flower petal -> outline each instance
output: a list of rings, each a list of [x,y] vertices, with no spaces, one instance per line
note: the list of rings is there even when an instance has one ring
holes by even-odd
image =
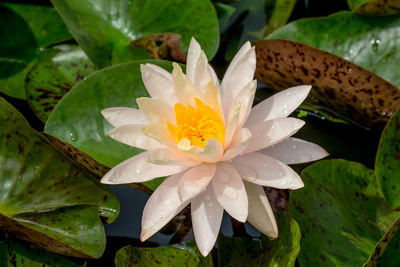
[[[163,127],[159,124],[149,123],[151,124],[146,125],[142,130],[144,134],[159,141],[160,143],[165,145],[173,149],[176,147],[175,141],[173,137],[166,127]]]
[[[192,37],[189,45],[187,57],[186,67],[186,71],[187,75],[192,82],[194,83],[195,79],[196,69],[200,55],[201,51],[201,47],[199,43]]]
[[[239,118],[241,107],[241,106],[240,102],[235,102],[232,106],[230,111],[229,114],[228,119],[226,123],[225,135],[224,140],[224,148],[225,148],[229,147],[232,140],[239,126]]]
[[[176,98],[171,74],[162,68],[156,65],[152,64],[141,64],[140,67],[142,74],[142,79],[145,86],[150,95],[154,99],[161,99],[172,106],[177,102]]]
[[[203,99],[205,104],[209,106],[216,112],[224,122],[224,117],[222,108],[220,92],[219,88],[213,83],[211,82],[204,88],[203,93]]]
[[[325,157],[329,155],[323,148],[315,144],[299,139],[290,137],[285,140],[272,146],[270,146],[259,151],[260,152],[271,156],[287,164],[298,164],[318,160]]]
[[[166,224],[184,208],[190,201],[182,202],[178,194],[178,184],[182,177],[183,173],[178,173],[180,174],[173,175],[165,179],[165,180],[156,190],[150,197],[145,206],[142,217],[142,230],[140,238],[143,241],[147,239],[162,228]]]
[[[108,172],[105,175],[101,180],[102,183],[107,184],[113,184],[136,183],[143,182],[151,180],[155,178],[166,176],[174,174],[179,173],[187,169],[189,167],[182,165],[157,165],[147,162],[151,152],[145,151],[130,158],[115,166]]]
[[[211,186],[208,186],[205,192],[202,193],[192,200],[191,205],[192,225],[196,243],[200,251],[203,256],[207,256],[214,246],[219,232],[222,220],[223,214],[223,209],[215,198],[213,190]]]
[[[221,86],[216,73],[215,74],[215,70],[210,66],[212,65],[208,64],[208,68],[211,75],[211,77],[215,85],[219,88],[221,87]]]
[[[231,143],[230,148],[226,150],[222,159],[222,161],[228,161],[240,154],[242,154],[245,150],[250,142],[252,136],[250,131],[246,128],[242,128],[235,136]]]
[[[143,124],[141,125],[148,123],[148,121],[145,115],[139,110],[134,108],[122,107],[114,107],[116,108],[111,108],[103,109],[101,112],[103,116],[109,123],[115,127],[117,127],[128,124]]]
[[[299,175],[288,166],[285,164],[271,157],[261,153],[254,152],[244,155],[238,156],[232,160],[232,164],[243,179],[260,185],[284,189],[297,189],[303,187],[304,185]]]
[[[253,102],[254,101],[255,93],[257,86],[257,81],[253,80],[243,88],[242,89],[235,98],[234,103],[238,102],[242,105],[241,106],[239,117],[239,127],[241,127],[245,122],[251,111]]]
[[[126,124],[128,125],[123,125],[113,129],[107,133],[111,137],[116,140],[127,145],[135,147],[146,150],[153,150],[159,148],[163,146],[156,140],[152,138],[145,135],[142,130],[143,125],[133,124]]]
[[[216,165],[212,164],[204,165],[205,164],[192,168],[186,171],[179,183],[178,188],[178,192],[180,196],[182,201],[188,200],[194,197],[204,190],[207,186],[213,177],[215,173],[216,169]]]
[[[278,229],[276,221],[274,215],[267,197],[262,186],[257,185],[246,181],[244,183],[248,197],[249,203],[249,207],[248,216],[247,220],[257,229],[262,233],[272,238],[278,238]]]
[[[196,166],[200,164],[200,162],[194,161],[193,161],[183,153],[167,148],[158,148],[158,149],[151,151],[148,161],[151,163],[159,165],[177,165],[175,164],[183,165],[191,167]]]
[[[260,122],[274,119],[287,117],[291,113],[304,101],[311,89],[311,85],[303,85],[290,88],[275,94],[258,104],[252,109],[250,114],[245,124],[247,127],[256,124]]]
[[[243,87],[253,80],[253,78],[256,66],[256,59],[255,48],[250,46],[250,42],[246,42],[238,52],[233,59],[226,72],[222,81],[223,95],[223,102],[224,112],[226,115],[228,111],[236,96]]]
[[[204,148],[197,146],[193,146],[187,138],[183,138],[178,144],[177,146],[180,151],[185,152],[188,156],[197,161],[209,163],[214,163],[218,162],[221,158],[223,154],[223,148],[221,143],[217,140],[213,138],[209,139],[206,144]]]
[[[246,192],[241,178],[239,174],[236,169],[227,163],[220,163],[217,168],[215,176],[212,180],[212,185],[215,195],[215,196],[219,203],[232,217],[241,222],[245,222],[247,218],[248,212],[248,201]]]
[[[138,105],[141,112],[150,120],[154,123],[159,124],[163,127],[166,127],[167,122],[175,124],[175,115],[173,107],[161,100],[154,99],[145,97],[141,97],[136,99]]]
[[[177,97],[178,102],[184,105],[190,105],[195,106],[195,103],[194,98],[202,99],[199,93],[194,86],[190,79],[184,74],[183,73],[181,68],[177,63],[173,63],[174,68],[172,73],[172,77],[175,91],[176,99]]]
[[[268,121],[264,121],[249,127],[253,137],[252,138],[250,143],[245,151],[245,153],[253,152],[278,143],[294,134],[305,124],[304,121],[294,118],[281,118],[277,119]]]

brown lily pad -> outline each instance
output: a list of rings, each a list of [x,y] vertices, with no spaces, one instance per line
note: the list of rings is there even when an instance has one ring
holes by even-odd
[[[310,84],[314,88],[311,92],[311,96],[315,98],[338,113],[357,121],[365,125],[370,126],[379,122],[388,120],[400,103],[400,92],[398,88],[371,72],[359,66],[333,54],[299,43],[280,39],[257,40],[252,44],[256,46],[257,61],[256,78],[262,81],[276,90],[283,90],[289,87],[304,84]]]

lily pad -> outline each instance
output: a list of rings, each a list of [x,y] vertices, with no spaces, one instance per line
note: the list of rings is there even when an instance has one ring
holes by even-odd
[[[387,124],[382,134],[376,158],[375,167],[375,172],[384,196],[393,209],[400,209],[400,107]]]
[[[0,261],[2,264],[2,266],[21,266],[38,267],[65,266],[72,267],[76,267],[81,266],[64,257],[42,250],[36,248],[28,245],[21,242],[10,240],[0,242]]]
[[[116,253],[115,262],[115,266],[124,266],[128,267],[139,266],[148,267],[156,265],[159,266],[185,266],[212,267],[213,265],[211,255],[203,257],[198,250],[194,241],[189,241],[184,243],[168,246],[149,248],[143,247],[125,246]]]
[[[296,259],[300,249],[300,243],[301,233],[298,225],[294,220],[290,218],[288,214],[284,212],[278,212],[276,216],[279,232],[279,238],[272,240],[265,236],[258,239],[254,239],[239,237],[227,237],[220,235],[218,241],[218,257],[219,266],[235,266],[239,267],[254,266],[295,266]]]
[[[173,33],[181,35],[181,46],[186,52],[192,35],[199,42],[210,60],[215,54],[218,48],[219,40],[218,22],[215,10],[210,0],[189,0],[183,2],[179,0],[158,0],[149,2],[130,0],[118,0],[114,1],[102,0],[97,1],[83,0],[52,0],[53,4],[67,25],[72,34],[88,56],[97,66],[104,67],[116,62],[115,58],[125,62],[137,59],[136,52],[131,46],[131,42],[153,34],[166,33]]]
[[[42,122],[45,122],[57,103],[76,83],[82,80],[96,69],[79,46],[73,45],[61,45],[43,50],[40,57],[27,74],[25,86],[28,102],[35,113]]]
[[[303,171],[301,175],[306,187],[290,192],[291,215],[298,222],[302,232],[301,249],[298,260],[301,266],[360,266],[367,261],[374,250],[376,244],[400,214],[400,213],[391,211],[383,199],[377,192],[377,187],[374,172],[368,169],[359,163],[342,160],[325,160],[314,164]]]
[[[29,69],[33,64],[40,53],[40,48],[52,44],[71,39],[71,36],[60,18],[55,12],[53,8],[27,5],[25,10],[25,5],[13,4],[2,4],[0,7],[0,40],[2,40],[0,44],[0,92],[15,98],[25,99],[26,97],[24,86],[25,77]]]
[[[398,63],[400,60],[400,38],[398,38],[398,33],[400,29],[400,15],[381,17],[377,17],[365,16],[346,11],[333,14],[327,17],[301,19],[288,24],[267,37],[269,39],[274,39],[279,38],[302,43],[323,50],[330,52],[370,71],[378,75],[395,86],[400,87],[400,76],[397,71]],[[340,80],[343,77],[335,77]]]
[[[0,213],[0,228],[14,233],[17,237],[31,242],[50,251],[71,256],[98,258],[103,253],[105,246],[105,233],[99,216],[103,217],[109,223],[115,220],[119,212],[119,203],[116,197],[109,188],[99,183],[96,178],[85,171],[77,167],[60,152],[47,143],[46,139],[32,129],[15,109],[3,99],[0,99],[0,132],[3,144],[0,149]]]
[[[282,90],[295,85],[304,84],[310,84],[315,87],[311,92],[312,96],[335,111],[360,123],[368,126],[383,121],[387,121],[400,103],[400,90],[388,82],[373,73],[338,56],[300,43],[284,40],[274,39],[257,41],[253,42],[256,47],[257,61],[256,77],[276,90]]]
[[[392,15],[400,13],[400,1],[398,0],[387,0],[383,1],[379,0],[347,0],[349,6],[351,10],[358,13],[370,15]]]

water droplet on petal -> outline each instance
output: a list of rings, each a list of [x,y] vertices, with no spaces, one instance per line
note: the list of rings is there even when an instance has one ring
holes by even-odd
[[[140,174],[141,172],[142,171],[138,169],[137,171],[136,169],[136,174]]]
[[[294,144],[292,146],[293,151],[294,150],[298,147]]]
[[[170,205],[170,201],[169,200],[165,200],[164,203],[165,206],[169,206]]]
[[[238,194],[234,188],[230,187],[226,187],[224,191],[224,196],[232,200],[234,200],[238,198]]]
[[[289,96],[290,94],[290,92],[286,92],[286,95]]]
[[[282,180],[281,183],[282,186],[285,186],[289,183],[285,180]]]

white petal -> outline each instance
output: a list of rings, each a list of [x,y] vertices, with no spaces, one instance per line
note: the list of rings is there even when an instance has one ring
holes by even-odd
[[[142,130],[144,134],[159,141],[162,144],[174,149],[176,148],[176,146],[174,138],[169,131],[166,126],[161,125],[157,123],[153,123],[146,125]]]
[[[131,146],[146,150],[153,150],[164,146],[158,141],[152,138],[145,135],[142,130],[143,125],[133,124],[127,124],[113,129],[107,133],[109,136],[118,141]]]
[[[103,116],[109,123],[115,127],[117,127],[128,124],[145,124],[149,123],[145,115],[139,110],[134,108],[122,107],[113,107],[115,108],[111,108],[103,109],[101,112]]]
[[[154,123],[160,124],[162,127],[166,127],[167,122],[175,124],[175,115],[173,107],[168,104],[162,100],[159,100],[145,97],[141,97],[136,99],[138,105],[141,112],[150,120]]]
[[[253,78],[256,66],[256,59],[255,48],[250,46],[250,42],[246,42],[238,52],[233,59],[225,74],[225,75],[222,81],[223,97],[223,105],[225,115],[228,110],[236,96],[243,87],[253,80]]]
[[[147,162],[150,155],[150,152],[146,151],[126,160],[112,168],[101,180],[102,183],[109,184],[117,184],[136,183],[148,181],[156,178],[170,175],[182,172],[188,168],[187,166],[177,165],[157,165]]]
[[[179,182],[182,177],[182,173],[167,177],[163,183],[162,183],[150,197],[145,206],[142,217],[142,230],[140,238],[143,241],[147,239],[162,228],[166,224],[182,210],[189,202],[182,202],[178,194],[178,186]]]
[[[218,88],[222,87],[221,86],[216,73],[215,72],[215,71],[211,66],[209,63],[208,68],[211,75],[211,77],[215,85],[217,85]]]
[[[141,64],[140,67],[142,75],[143,82],[146,88],[150,95],[154,99],[160,99],[173,106],[177,101],[172,80],[172,77],[170,73],[158,66],[153,64],[144,64],[146,65]]]
[[[270,146],[259,151],[260,152],[271,156],[287,164],[298,164],[318,160],[325,157],[329,155],[323,148],[315,144],[299,139],[290,137],[285,140],[272,146]]]
[[[274,215],[267,197],[262,186],[257,185],[249,182],[244,181],[244,183],[248,197],[249,203],[249,207],[248,216],[247,220],[256,228],[262,233],[272,238],[278,238],[278,229],[276,221]]]
[[[250,131],[246,128],[242,128],[235,136],[235,138],[233,139],[229,149],[226,150],[222,159],[222,161],[228,161],[230,160],[238,155],[242,154],[245,150],[250,142],[252,136]]]
[[[177,151],[167,148],[160,148],[153,151],[152,150],[148,160],[151,163],[159,165],[177,165],[175,164],[183,165],[191,167],[199,165],[201,163],[192,160],[181,152]]]
[[[273,145],[282,141],[294,134],[304,125],[304,121],[294,118],[282,118],[268,121],[264,121],[249,127],[253,137],[245,152],[248,153],[262,149],[269,146]]]
[[[211,186],[208,186],[205,192],[199,195],[191,201],[191,205],[192,225],[196,243],[202,255],[205,256],[212,250],[217,239],[221,224],[223,215],[223,209],[215,198],[213,190]]]
[[[187,57],[186,67],[186,71],[187,75],[192,82],[194,83],[195,80],[196,68],[200,55],[201,51],[201,47],[199,43],[192,36],[189,46]]]
[[[252,108],[252,104],[254,100],[255,93],[257,86],[257,81],[253,80],[243,88],[242,89],[234,99],[234,103],[239,102],[241,105],[239,117],[239,127],[241,127],[245,122],[250,113]]]
[[[284,189],[297,189],[303,187],[304,185],[299,175],[288,166],[285,164],[271,157],[261,153],[255,152],[239,156],[238,156],[232,160],[232,164],[239,173],[243,179],[260,185]]]
[[[208,67],[209,66],[206,55],[203,51],[202,52],[201,50],[199,59],[196,66],[195,74],[193,83],[195,87],[200,93],[202,96],[204,92],[204,91],[206,87],[209,83],[213,83],[212,77]]]
[[[172,73],[172,77],[175,91],[176,99],[177,97],[178,102],[184,105],[190,105],[195,106],[195,103],[194,98],[202,99],[199,93],[194,86],[190,79],[184,74],[183,73],[181,68],[177,63],[173,63],[174,68]]]
[[[217,140],[212,138],[208,140],[204,148],[197,146],[192,146],[187,138],[183,138],[178,144],[178,149],[196,161],[204,162],[209,163],[216,163],[222,158],[223,154],[223,148],[221,143]]]
[[[224,118],[225,119],[223,114],[221,100],[220,91],[218,87],[213,83],[211,82],[205,86],[203,92],[203,99],[205,104],[209,106],[215,111],[217,112],[217,113],[224,122]]]
[[[197,195],[205,189],[213,177],[215,173],[216,169],[216,164],[210,164],[208,165],[202,165],[192,168],[185,172],[185,173],[182,177],[178,186],[178,192],[183,202],[184,201],[189,200]]]
[[[219,203],[232,217],[241,222],[245,222],[247,218],[248,212],[248,201],[246,192],[241,178],[238,172],[230,164],[226,163],[220,163],[217,168],[215,176],[212,180],[212,187],[214,191],[215,196]]]
[[[224,146],[225,148],[229,147],[232,140],[239,126],[239,118],[241,107],[241,106],[240,102],[235,102],[232,106],[230,111],[229,114],[226,126],[225,133],[224,142]]]
[[[311,85],[303,85],[290,88],[275,94],[267,99],[258,104],[252,109],[248,119],[244,125],[249,126],[259,123],[259,122],[269,120],[286,117],[291,113],[304,101],[311,89]]]

